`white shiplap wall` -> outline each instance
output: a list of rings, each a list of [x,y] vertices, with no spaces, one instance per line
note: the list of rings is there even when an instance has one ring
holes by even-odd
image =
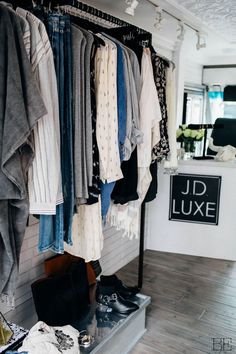
[[[104,234],[105,241],[104,242],[104,246],[102,254],[101,263],[104,275],[108,275],[114,273],[119,269],[123,267],[123,266],[127,264],[137,256],[139,251],[139,240],[130,240],[122,236],[121,232],[116,230],[112,227],[106,227]]]
[[[4,305],[0,304],[0,311],[5,314],[6,319],[17,324],[21,325],[26,328],[30,328],[37,320],[31,293],[31,283],[44,276],[44,260],[50,257],[54,253],[48,252],[39,254],[37,249],[39,228],[38,220],[32,217],[26,231],[21,253],[18,284],[15,296],[15,309],[10,311]],[[128,263],[138,255],[139,248],[139,244],[138,240],[133,240],[131,241],[126,238],[123,238],[120,232],[111,227],[106,227],[104,231],[104,247],[101,262],[103,274],[112,274],[114,273]]]

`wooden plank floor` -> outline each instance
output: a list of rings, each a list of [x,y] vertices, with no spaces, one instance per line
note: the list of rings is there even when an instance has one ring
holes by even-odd
[[[152,302],[147,311],[147,332],[133,350],[131,354],[182,354],[223,353],[236,353],[236,262],[227,261],[152,251],[146,251],[144,265],[144,283],[142,292],[152,297]],[[137,284],[137,260],[134,260],[120,271],[117,275],[127,284]],[[213,338],[230,338],[232,347],[226,344],[229,339],[225,339],[225,345],[223,349],[223,341],[213,349]]]

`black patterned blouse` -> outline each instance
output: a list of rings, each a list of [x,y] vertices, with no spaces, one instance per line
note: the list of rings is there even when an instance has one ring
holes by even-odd
[[[153,160],[157,159],[159,161],[167,157],[170,151],[169,145],[168,130],[168,115],[167,111],[166,92],[166,61],[158,56],[157,54],[153,54],[152,57],[153,68],[154,74],[154,78],[158,94],[161,111],[162,116],[162,120],[160,122],[160,136],[161,138],[159,142],[153,149]]]

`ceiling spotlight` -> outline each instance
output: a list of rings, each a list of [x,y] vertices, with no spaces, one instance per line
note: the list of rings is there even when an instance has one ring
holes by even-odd
[[[177,39],[181,41],[185,40],[184,39],[185,33],[186,31],[184,23],[181,21],[179,21],[177,31],[178,34]]]
[[[154,27],[159,30],[161,29],[163,25],[165,20],[163,16],[163,12],[161,7],[160,9],[160,6],[156,6],[155,10],[156,14],[155,20]]]
[[[125,1],[128,6],[125,10],[125,14],[126,13],[131,16],[134,16],[135,12],[135,10],[139,4],[139,1],[137,0],[125,0]]]
[[[199,50],[202,48],[206,48],[206,43],[205,39],[199,31],[196,32],[198,38],[197,40],[196,49]]]

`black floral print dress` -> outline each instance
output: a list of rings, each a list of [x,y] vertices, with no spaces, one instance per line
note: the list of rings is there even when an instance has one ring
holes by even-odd
[[[156,54],[153,54],[152,57],[153,68],[154,74],[154,78],[158,94],[161,111],[162,116],[162,120],[160,122],[160,140],[158,144],[153,148],[153,160],[160,161],[168,157],[169,151],[170,153],[168,134],[168,115],[167,111],[166,92],[166,61],[160,57]]]

